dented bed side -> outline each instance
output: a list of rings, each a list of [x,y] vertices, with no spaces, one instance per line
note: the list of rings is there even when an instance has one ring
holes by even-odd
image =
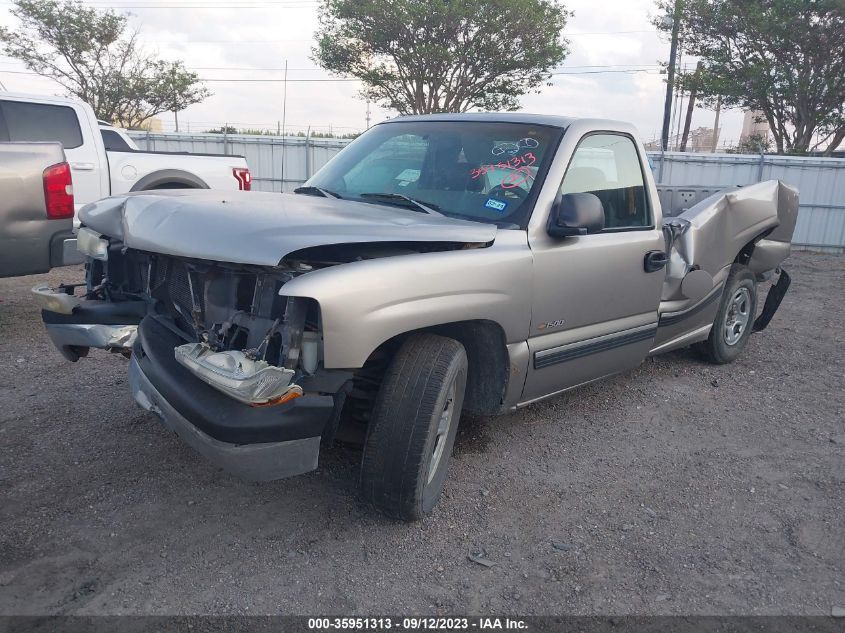
[[[706,339],[721,298],[721,290],[734,262],[746,264],[760,281],[770,275],[789,256],[791,241],[798,214],[798,189],[779,181],[773,180],[714,194],[676,216],[664,219],[664,228],[669,256],[660,307],[660,321],[652,353],[659,353]]]

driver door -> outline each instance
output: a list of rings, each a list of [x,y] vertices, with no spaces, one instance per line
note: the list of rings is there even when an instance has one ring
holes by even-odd
[[[561,193],[593,193],[602,201],[605,215],[605,227],[600,233],[557,239],[544,233],[530,239],[534,259],[533,317],[529,339],[530,362],[522,399],[526,402],[637,366],[647,355],[652,346],[657,326],[659,299],[664,275],[662,271],[647,272],[644,264],[647,253],[665,249],[662,231],[655,226],[655,216],[645,184],[645,165],[632,138],[622,133],[604,132],[587,134],[579,142],[560,185]]]

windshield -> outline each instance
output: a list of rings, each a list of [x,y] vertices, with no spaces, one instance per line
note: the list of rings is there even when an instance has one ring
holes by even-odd
[[[307,184],[347,199],[410,207],[407,198],[447,216],[524,228],[549,161],[555,150],[562,131],[557,128],[519,123],[502,123],[471,121],[411,121],[382,124],[374,127],[351,144],[309,180]]]

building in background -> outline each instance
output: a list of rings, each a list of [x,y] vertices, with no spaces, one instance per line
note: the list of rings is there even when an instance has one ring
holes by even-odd
[[[146,131],[155,133],[159,133],[163,132],[163,127],[161,119],[157,117],[153,117],[148,119],[138,126],[131,129]],[[117,127],[129,128],[130,127],[120,122]]]
[[[759,111],[745,111],[744,116],[742,130],[740,138],[740,144],[753,139],[761,139],[765,142],[770,141],[770,128],[768,122],[764,117],[763,113]]]
[[[709,153],[714,151],[713,145],[714,139],[718,139],[719,135],[714,135],[714,130],[710,127],[699,127],[690,132],[687,147],[689,152]]]

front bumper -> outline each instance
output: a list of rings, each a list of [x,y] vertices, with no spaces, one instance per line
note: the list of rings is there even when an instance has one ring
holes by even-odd
[[[188,444],[215,464],[246,480],[263,481],[283,478],[307,472],[317,467],[321,436],[334,407],[334,399],[330,396],[306,395],[281,405],[266,407],[251,407],[230,398],[200,380],[176,361],[173,350],[181,341],[168,329],[151,318],[145,318],[140,324],[129,369],[129,382],[135,400],[143,408],[157,415],[167,427],[174,431]]]
[[[128,374],[130,387],[137,404],[144,409],[155,414],[167,428],[173,431],[194,449],[216,465],[248,481],[267,481],[301,474],[315,469],[318,463],[320,436],[277,442],[241,445],[216,440],[200,430],[176,410],[156,389],[141,369],[134,356],[130,361]]]
[[[49,337],[60,352],[66,359],[74,362],[91,347],[116,351],[130,351],[137,334],[137,325],[127,325],[45,323],[45,327]]]
[[[146,312],[146,305],[139,301],[116,303],[94,300],[86,300],[41,286],[36,286],[33,290],[34,296],[42,306],[42,319],[49,337],[60,352],[66,359],[74,362],[86,354],[91,347],[128,353],[134,344],[138,323]]]
[[[55,256],[59,261],[52,266],[63,266],[76,265],[85,263],[86,256],[78,250],[76,237],[62,238],[58,246],[53,247],[53,251],[57,253]]]

